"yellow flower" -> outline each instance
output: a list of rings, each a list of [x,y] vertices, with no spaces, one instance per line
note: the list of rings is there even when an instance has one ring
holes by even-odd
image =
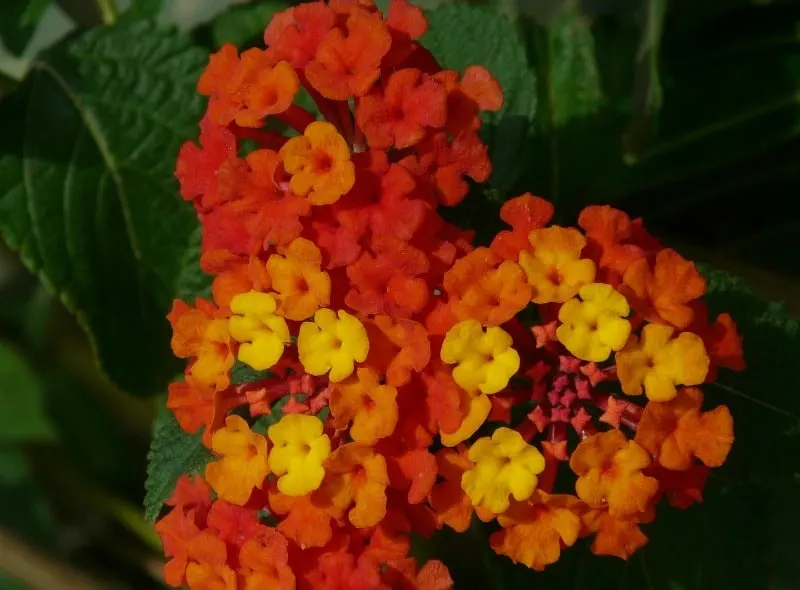
[[[453,371],[453,378],[459,386],[472,394],[478,390],[485,394],[494,394],[505,388],[511,378],[519,369],[520,359],[516,350],[512,348],[512,338],[508,333],[496,326],[490,327],[484,331],[480,323],[474,320],[466,320],[457,324],[447,332],[440,353],[442,361],[449,364],[457,364]]]
[[[274,446],[269,456],[269,468],[278,477],[277,486],[279,491],[288,496],[302,496],[319,488],[326,472],[321,464],[330,455],[330,438],[323,433],[323,424],[317,417],[300,414],[289,414],[283,416],[279,422],[269,427],[267,434]]]
[[[267,441],[262,435],[252,432],[247,422],[239,416],[231,415],[226,418],[225,427],[218,430],[213,434],[211,446],[214,453],[220,457],[219,461],[209,463],[206,467],[205,478],[220,498],[237,505],[244,505],[248,500],[254,488],[261,488],[269,471],[267,457]]]
[[[613,351],[619,351],[624,347],[631,332],[630,322],[623,318],[630,313],[630,308],[625,298],[608,284],[593,283],[580,288],[579,294],[582,301],[577,298],[565,302],[560,309],[558,318],[562,323],[557,329],[556,334],[559,341],[575,356],[585,361],[600,362],[607,360]]]
[[[330,371],[329,378],[331,382],[340,382],[352,374],[354,370],[355,362],[362,362],[366,359],[369,348],[369,341],[365,327],[357,318],[342,310],[337,313],[327,308],[319,310],[315,313],[313,322],[304,322],[300,328],[298,340],[299,359],[306,371],[311,375],[320,376]]]
[[[239,360],[257,370],[267,370],[278,362],[283,352],[285,344],[290,341],[290,334],[285,319],[274,314],[277,306],[273,295],[254,291],[234,296],[230,304],[231,311],[235,314],[229,319],[231,336],[240,343],[238,355]]]
[[[629,395],[641,395],[643,387],[648,400],[659,402],[665,402],[675,398],[677,394],[676,385],[700,385],[705,379],[709,366],[709,359],[702,339],[694,333],[684,332],[673,340],[674,327],[657,324],[648,324],[643,329],[640,341],[636,336],[632,336],[623,350],[616,354],[617,372],[623,392]]]
[[[512,429],[501,427],[494,431],[491,438],[487,437],[480,438],[473,444],[468,453],[468,458],[475,463],[474,467],[462,475],[462,487],[474,506],[486,509],[495,514],[501,514],[507,510],[510,503],[509,496],[513,496],[516,501],[524,501],[532,495],[538,483],[538,475],[545,469],[545,461],[538,449],[526,443],[520,434]]]
[[[585,237],[576,229],[553,226],[532,231],[529,235],[529,241],[533,248],[533,252],[521,250],[519,262],[528,277],[528,281],[534,288],[533,303],[564,302],[576,295],[581,286],[593,282],[595,275],[595,266],[593,261],[579,258],[586,243]]]

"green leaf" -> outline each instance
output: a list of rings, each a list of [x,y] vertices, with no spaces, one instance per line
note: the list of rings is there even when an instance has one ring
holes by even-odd
[[[129,9],[122,16],[123,19],[140,20],[144,20],[148,19],[153,20],[159,16],[163,10],[164,6],[164,0],[133,0]]]
[[[693,34],[685,37],[668,34],[664,37],[662,76],[664,92],[664,104],[658,124],[659,134],[649,146],[633,177],[633,190],[648,190],[726,167],[783,145],[800,134],[800,55],[796,50],[796,32],[800,22],[800,10],[759,6],[737,15],[712,20]]]
[[[25,50],[31,38],[35,32],[39,22],[47,9],[51,5],[51,0],[4,0],[0,10],[0,40],[5,48],[15,55],[21,55]]]
[[[191,436],[180,428],[171,410],[167,409],[163,399],[159,404],[159,410],[154,426],[153,439],[148,456],[147,479],[145,485],[146,493],[144,501],[145,517],[151,521],[156,521],[164,502],[169,498],[180,476],[186,473],[193,474],[200,472],[212,457],[211,453],[202,443],[202,432]]]
[[[0,342],[0,443],[43,441],[52,440],[54,433],[52,425],[45,411],[43,397],[39,379],[22,356],[7,344]]]
[[[536,77],[528,64],[525,43],[520,30],[505,16],[484,7],[449,2],[426,13],[430,26],[422,42],[444,67],[461,71],[470,65],[483,65],[496,77],[504,91],[505,103],[501,111],[486,115],[482,134],[489,147],[490,157],[493,163],[493,172],[489,182],[491,187],[503,191],[510,191],[530,165],[534,116],[537,108]]]
[[[263,34],[273,15],[289,7],[291,3],[286,0],[261,0],[244,5],[232,7],[215,18],[211,25],[212,40],[215,48],[219,48],[226,43],[231,43],[240,48],[255,42],[263,43]]]
[[[32,64],[32,72],[23,87],[0,106],[0,119],[5,120],[0,146],[0,230],[9,245],[19,251],[24,263],[58,294],[86,330],[104,370],[121,388],[141,395],[161,392],[178,367],[169,350],[169,328],[165,318],[173,297],[184,289],[187,273],[196,274],[196,217],[189,204],[181,202],[173,176],[175,157],[182,142],[195,134],[203,103],[193,88],[206,56],[177,32],[156,30],[150,24],[142,23],[93,31],[57,46]]]

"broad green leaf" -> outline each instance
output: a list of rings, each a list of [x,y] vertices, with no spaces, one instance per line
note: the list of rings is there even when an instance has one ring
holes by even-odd
[[[171,410],[166,408],[165,403],[161,400],[154,427],[152,444],[148,456],[147,479],[145,485],[146,493],[144,501],[145,517],[151,521],[156,521],[164,502],[168,499],[181,475],[201,472],[211,457],[210,451],[202,444],[201,433],[189,435],[180,428]]]
[[[24,52],[40,21],[45,12],[50,5],[52,0],[4,0],[0,8],[0,40],[5,48],[15,55],[20,55]]]
[[[263,33],[275,13],[284,10],[292,4],[287,0],[260,0],[245,5],[232,7],[215,18],[211,24],[211,33],[214,46],[218,48],[227,43],[231,43],[240,48],[248,44],[255,42],[263,45]]]
[[[59,295],[88,333],[103,369],[121,388],[141,395],[160,392],[178,367],[169,350],[169,329],[165,316],[176,293],[184,294],[188,274],[196,278],[196,218],[189,204],[181,202],[173,176],[175,157],[182,142],[195,134],[203,103],[193,87],[206,56],[178,33],[153,29],[148,23],[136,23],[130,26],[96,30],[57,46],[33,63],[31,74],[21,90],[0,105],[0,119],[5,121],[0,143],[0,230],[8,244],[19,252],[25,264]]]
[[[504,91],[505,104],[501,111],[486,115],[482,134],[488,145],[494,171],[489,182],[492,188],[503,191],[510,191],[530,166],[534,120],[537,108],[536,77],[528,65],[525,42],[520,30],[505,16],[482,6],[448,3],[426,12],[430,25],[428,31],[421,41],[433,54],[443,67],[462,71],[470,65],[483,65],[496,77]]]
[[[41,385],[39,378],[20,354],[7,344],[0,342],[0,442],[30,442],[52,440],[54,433],[51,422],[45,411]]]

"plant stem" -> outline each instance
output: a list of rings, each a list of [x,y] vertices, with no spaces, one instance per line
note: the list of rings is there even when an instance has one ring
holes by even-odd
[[[118,16],[118,11],[115,0],[96,0],[98,10],[100,14],[100,18],[104,25],[109,26],[113,25],[116,21]]]

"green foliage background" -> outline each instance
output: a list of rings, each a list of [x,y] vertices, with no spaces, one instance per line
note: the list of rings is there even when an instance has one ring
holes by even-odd
[[[706,264],[712,310],[732,312],[744,335],[748,371],[722,374],[706,396],[731,407],[738,437],[729,461],[709,482],[704,505],[662,515],[646,529],[651,542],[629,562],[594,557],[581,545],[540,575],[516,567],[487,549],[481,528],[461,537],[445,532],[418,546],[419,555],[446,558],[459,588],[780,589],[800,585],[796,531],[800,523],[800,376],[800,327],[790,312],[800,309],[798,278],[800,85],[799,6],[792,2],[625,0],[452,2],[427,0],[431,28],[423,41],[448,68],[483,63],[498,77],[507,95],[503,110],[487,117],[483,133],[495,165],[491,179],[449,215],[484,239],[498,228],[497,210],[505,198],[530,190],[555,202],[559,222],[570,223],[584,204],[607,202],[640,216],[663,241]],[[193,87],[209,53],[228,40],[242,47],[257,44],[272,13],[286,6],[285,0],[260,0],[233,7],[210,21],[182,31],[165,22],[166,7],[158,0],[79,2],[11,0],[0,5],[0,38],[7,52],[22,53],[48,10],[63,10],[78,28],[34,56],[23,80],[0,74],[0,230],[4,244],[0,268],[0,537],[34,552],[36,566],[79,577],[73,588],[157,588],[161,557],[150,526],[180,473],[200,469],[209,456],[196,437],[185,436],[163,406],[163,391],[181,367],[170,355],[166,314],[173,298],[207,294],[208,282],[198,268],[199,233],[191,206],[180,200],[172,173],[179,144],[195,137],[204,104]],[[0,590],[38,586],[0,555]]]

